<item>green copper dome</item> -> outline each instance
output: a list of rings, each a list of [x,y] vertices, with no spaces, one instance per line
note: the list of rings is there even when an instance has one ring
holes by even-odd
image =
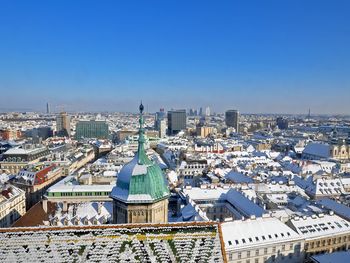
[[[140,126],[139,130],[138,149],[137,153],[133,159],[123,167],[118,175],[117,184],[112,190],[111,197],[118,200],[129,203],[150,203],[169,197],[169,191],[166,184],[164,176],[159,166],[151,161],[147,156],[145,152],[144,145],[145,143],[143,111],[144,108],[141,102],[140,109],[140,115],[139,122]]]

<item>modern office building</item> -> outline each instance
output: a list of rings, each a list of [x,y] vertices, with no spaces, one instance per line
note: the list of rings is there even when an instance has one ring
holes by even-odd
[[[203,113],[203,109],[204,108],[200,107],[198,115],[201,116],[205,115]]]
[[[205,116],[210,116],[211,114],[211,112],[210,107],[206,107],[205,112]]]
[[[164,108],[161,108],[159,112],[156,112],[155,119],[155,125],[154,125],[156,130],[159,130],[160,126],[160,122],[166,118],[166,114],[164,110]]]
[[[276,123],[279,129],[281,130],[288,129],[288,126],[289,124],[287,119],[282,117],[278,117],[276,120]]]
[[[48,138],[53,136],[53,130],[48,126],[43,126],[41,127],[35,128],[25,131],[25,135],[26,137],[30,137],[34,139],[38,139],[40,138],[44,140],[45,140]]]
[[[173,111],[168,111],[168,134],[170,135],[174,135],[181,131],[186,129],[186,110],[171,110]]]
[[[50,114],[50,107],[48,102],[46,105],[46,113],[49,114]]]
[[[239,130],[239,112],[236,110],[227,110],[225,114],[225,121],[227,126],[235,128],[236,132],[240,131]]]
[[[70,117],[66,112],[62,112],[57,116],[56,121],[56,135],[61,136],[70,136]]]
[[[159,166],[148,158],[146,154],[144,145],[146,140],[144,132],[143,106],[141,103],[140,109],[138,149],[134,158],[122,168],[118,176],[117,183],[110,196],[113,200],[113,221],[118,224],[123,223],[167,223],[168,219],[168,203],[169,191],[165,182],[165,178]]]
[[[108,139],[109,135],[109,129],[108,125],[106,121],[98,120],[82,120],[77,123],[76,128],[76,132],[75,136],[77,140],[84,138]]]

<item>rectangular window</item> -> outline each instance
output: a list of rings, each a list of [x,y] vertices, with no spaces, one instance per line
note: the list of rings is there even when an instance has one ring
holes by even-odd
[[[268,249],[266,248],[264,248],[264,254],[266,255],[268,251]]]
[[[259,249],[256,249],[255,254],[257,257],[259,254]]]
[[[282,245],[282,251],[285,251],[285,245]]]

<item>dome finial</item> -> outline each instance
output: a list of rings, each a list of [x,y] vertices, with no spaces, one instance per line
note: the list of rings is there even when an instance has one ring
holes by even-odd
[[[141,115],[143,113],[144,107],[142,103],[142,99],[139,107],[139,108]]]

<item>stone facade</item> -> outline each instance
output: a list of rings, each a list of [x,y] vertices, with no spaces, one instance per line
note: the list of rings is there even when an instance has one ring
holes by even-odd
[[[333,158],[339,160],[349,160],[350,158],[350,145],[346,144],[338,144],[336,145],[331,145],[330,150],[330,154],[331,158]]]
[[[164,223],[168,221],[168,199],[165,199],[154,203],[146,204],[127,204],[119,201],[115,201],[113,207],[113,219],[114,223],[118,224],[131,223]]]

